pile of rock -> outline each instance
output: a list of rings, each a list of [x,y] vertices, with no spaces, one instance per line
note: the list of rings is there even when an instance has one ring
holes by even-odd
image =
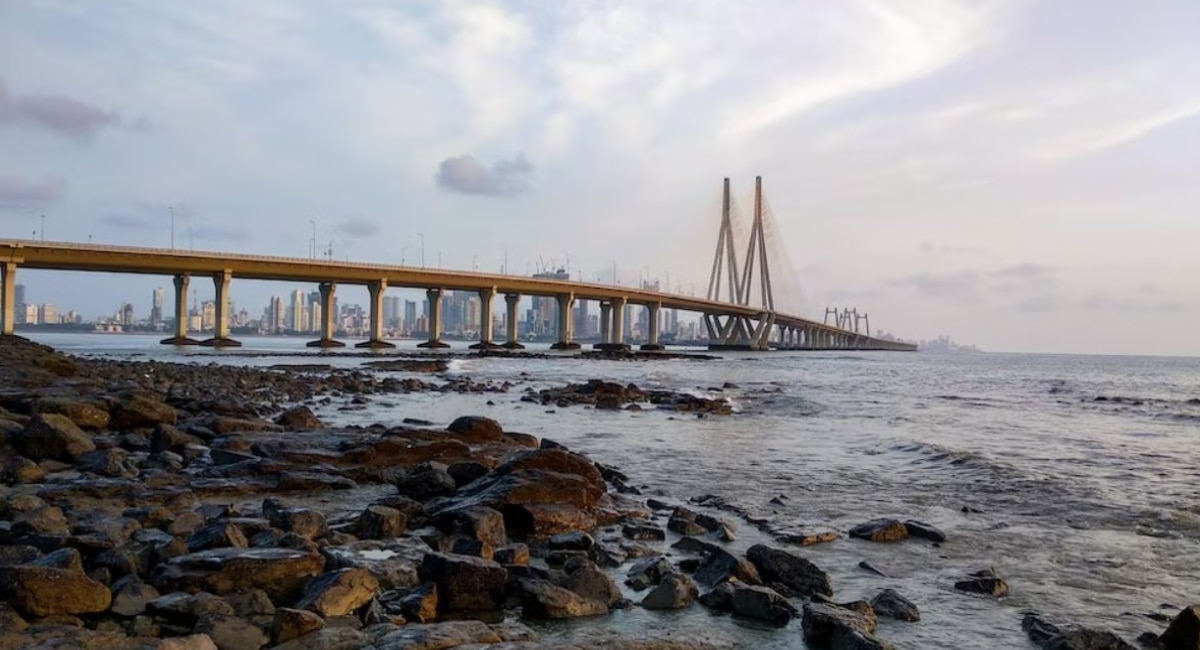
[[[645,391],[634,384],[623,385],[598,379],[591,379],[582,384],[569,384],[559,387],[543,389],[539,391],[528,390],[521,400],[564,408],[573,405],[588,405],[600,410],[640,409],[642,404],[651,404],[660,409],[701,414],[726,415],[733,413],[732,404],[726,398],[708,398],[680,392],[666,391]]]

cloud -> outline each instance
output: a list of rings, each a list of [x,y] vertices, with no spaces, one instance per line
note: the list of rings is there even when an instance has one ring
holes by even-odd
[[[944,273],[921,273],[891,281],[890,285],[911,288],[918,294],[929,297],[944,298],[950,298],[962,300],[973,300],[977,298],[983,281],[982,273],[972,270],[964,270]]]
[[[380,233],[381,229],[378,223],[361,217],[351,217],[335,226],[339,232],[349,237],[362,238],[370,238]]]
[[[1002,268],[991,273],[991,275],[1001,278],[1014,278],[1032,280],[1046,277],[1054,274],[1058,271],[1051,267],[1030,263],[1024,263],[1018,265]]]
[[[465,155],[448,158],[442,161],[435,177],[439,187],[448,191],[479,195],[508,196],[530,191],[534,165],[522,154],[511,160],[499,160],[489,169],[473,156]]]
[[[64,195],[68,187],[68,183],[64,177],[57,175],[46,175],[39,180],[27,179],[14,176],[0,176],[0,206],[18,208],[24,207],[31,208],[43,206],[59,199]]]
[[[1200,116],[1200,101],[1191,101],[1183,104],[1175,106],[1150,114],[1115,123],[1087,132],[1061,139],[1037,152],[1038,157],[1046,160],[1059,161],[1071,159],[1126,144],[1181,122]]]
[[[124,125],[117,111],[106,111],[86,102],[65,96],[42,94],[21,95],[9,94],[0,79],[0,126],[8,125],[32,127],[83,140],[91,138],[105,128],[117,128]],[[149,121],[140,117],[129,126],[135,130],[146,130]]]
[[[133,215],[121,213],[109,213],[99,216],[98,221],[103,224],[120,228],[142,230],[151,228],[154,224],[149,220],[145,218]]]

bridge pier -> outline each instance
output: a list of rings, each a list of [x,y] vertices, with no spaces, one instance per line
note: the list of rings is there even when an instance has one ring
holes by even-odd
[[[619,351],[624,352],[630,350],[630,345],[625,342],[624,325],[624,313],[627,302],[625,298],[618,298],[612,300],[609,304],[610,315],[607,341],[594,347],[607,351]],[[602,315],[604,309],[602,305]]]
[[[427,289],[427,299],[429,306],[428,341],[418,344],[417,348],[438,349],[450,348],[449,344],[440,340],[442,329],[442,319],[441,306],[443,289],[437,288]]]
[[[494,298],[497,292],[495,286],[484,289],[477,290],[480,299],[479,326],[480,338],[479,342],[471,345],[469,349],[486,350],[498,349],[503,347],[493,341],[492,307]]]
[[[660,351],[666,348],[659,342],[660,334],[660,317],[661,303],[654,302],[646,305],[648,321],[648,341],[639,348],[644,351]]]
[[[173,281],[175,292],[175,304],[174,311],[175,329],[174,336],[161,340],[160,344],[181,346],[194,345],[199,345],[200,341],[187,337],[189,316],[187,305],[187,297],[190,280],[190,274],[175,274]]]
[[[0,334],[11,335],[15,334],[16,314],[15,302],[16,288],[16,276],[17,264],[11,261],[0,264],[0,303]]]
[[[232,272],[228,270],[213,273],[215,296],[215,319],[213,337],[200,342],[200,345],[219,348],[232,347],[241,347],[242,343],[229,337],[229,287],[232,277]]]
[[[323,282],[318,285],[320,297],[320,339],[306,343],[306,347],[327,349],[345,347],[344,343],[334,339],[336,332],[335,296],[336,292],[336,283],[330,282]]]
[[[551,345],[551,350],[578,350],[581,346],[573,340],[573,317],[572,310],[575,300],[574,293],[569,294],[560,294],[556,296],[558,313],[558,341]]]
[[[505,295],[506,307],[506,342],[503,347],[510,350],[520,350],[526,347],[519,342],[519,308],[520,294],[514,293],[509,293]]]
[[[390,349],[396,346],[383,338],[384,324],[384,310],[383,306],[387,285],[386,279],[381,279],[377,281],[369,282],[367,286],[369,294],[370,308],[369,340],[355,344],[355,348],[380,349]]]
[[[593,348],[601,350],[605,349],[607,345],[611,343],[611,337],[612,333],[611,328],[612,306],[610,301],[600,301],[599,306],[600,311],[599,318],[599,325],[601,338],[601,342],[593,345]]]

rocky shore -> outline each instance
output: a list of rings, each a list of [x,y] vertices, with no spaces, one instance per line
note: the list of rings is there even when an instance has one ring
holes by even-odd
[[[547,620],[610,616],[614,610],[639,607],[651,612],[697,607],[756,621],[813,648],[852,650],[894,647],[876,633],[879,618],[919,622],[920,607],[888,588],[867,601],[839,602],[829,576],[794,547],[841,539],[841,531],[776,531],[716,497],[698,497],[688,504],[641,498],[624,474],[550,440],[508,431],[492,419],[465,415],[442,427],[400,423],[350,428],[329,428],[305,405],[411,391],[506,392],[516,383],[477,384],[464,377],[437,381],[315,367],[276,369],[72,359],[18,337],[2,337],[0,349],[0,648],[289,650],[324,649],[711,648],[721,642],[662,632],[632,638],[580,629],[568,639],[538,633]],[[647,406],[699,415],[728,415],[729,402],[597,381],[523,394],[524,402],[612,409]],[[1031,613],[1024,625],[1032,643],[1057,650],[1133,647],[1107,632],[1060,627]],[[942,543],[946,533],[917,520],[877,519],[848,530],[848,536],[871,543]],[[1164,634],[1139,640],[1169,650],[1200,647],[1200,608],[1181,611]],[[983,568],[951,585],[965,597],[1001,598],[1010,587],[994,570]],[[729,550],[738,533],[735,518],[770,532],[777,544],[755,544],[741,554]],[[428,365],[385,365],[379,370],[436,373],[443,369]]]

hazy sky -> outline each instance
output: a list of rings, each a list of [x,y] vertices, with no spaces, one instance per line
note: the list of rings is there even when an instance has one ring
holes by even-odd
[[[715,241],[722,176],[731,176],[746,214],[754,175],[763,175],[778,244],[786,249],[802,293],[780,299],[819,317],[827,306],[856,306],[877,327],[914,339],[946,334],[991,350],[1200,354],[1200,2],[1140,0],[962,0],[471,2],[220,0],[201,2],[0,0],[0,237],[30,237],[45,219],[46,239],[169,246],[168,205],[175,205],[177,247],[306,256],[315,219],[322,248],[355,260],[420,264],[422,233],[427,264],[498,271],[506,256],[514,273],[568,261],[574,275],[633,283],[644,274],[703,294]],[[153,286],[170,286],[166,278],[25,272],[29,297],[95,316],[131,298],[144,313]],[[233,297],[253,313],[293,285],[235,282]]]

